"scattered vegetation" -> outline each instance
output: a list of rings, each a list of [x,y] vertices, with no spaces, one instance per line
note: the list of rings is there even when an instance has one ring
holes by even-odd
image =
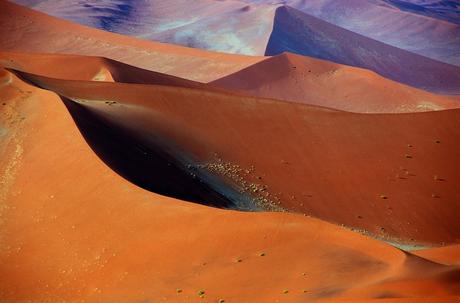
[[[197,293],[197,295],[201,297],[202,296],[204,296],[205,292],[204,290],[199,290]]]

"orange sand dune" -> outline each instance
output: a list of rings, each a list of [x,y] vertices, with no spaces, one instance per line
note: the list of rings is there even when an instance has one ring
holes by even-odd
[[[285,53],[268,59],[248,67],[242,70],[212,82],[213,84],[224,88],[243,91],[261,97],[292,101],[344,110],[354,112],[373,113],[384,112],[388,113],[397,112],[415,112],[448,109],[460,107],[460,97],[437,95],[389,80],[373,72],[367,70],[289,53]]]
[[[299,104],[163,86],[60,80],[20,73],[22,77],[37,85],[79,102],[80,106],[100,118],[93,128],[101,123],[119,129],[144,146],[164,151],[191,173],[201,178],[218,192],[226,191],[213,175],[221,176],[239,192],[250,194],[265,208],[274,209],[284,208],[355,228],[366,230],[377,236],[399,242],[415,243],[458,243],[460,239],[460,227],[457,215],[460,210],[460,194],[456,187],[460,179],[460,172],[454,163],[460,156],[460,110],[407,114],[358,114],[341,112]]]
[[[447,246],[428,249],[414,251],[413,254],[438,263],[449,265],[455,264],[458,265],[460,264],[460,243],[455,245]]]
[[[290,54],[285,54],[265,60],[246,69],[218,80],[208,85],[202,83],[141,69],[112,60],[98,57],[55,54],[51,55],[39,54],[2,52],[0,56],[0,61],[5,67],[55,78],[74,80],[91,80],[154,84],[186,87],[193,88],[203,88],[222,91],[227,90],[242,95],[251,95],[323,106],[355,112],[412,112],[427,111],[456,108],[460,108],[460,100],[456,97],[440,96],[399,84],[366,70],[350,67],[329,62]]]
[[[459,299],[458,267],[441,265],[410,255],[383,243],[315,219],[287,213],[246,213],[214,209],[165,197],[143,190],[122,178],[101,161],[83,138],[65,107],[56,94],[26,84],[7,71],[0,74],[0,124],[1,136],[0,179],[3,185],[0,190],[0,275],[4,278],[0,284],[0,302],[296,302],[334,300],[362,300],[373,303],[376,298],[399,298],[397,302],[434,302],[448,297],[451,303]],[[89,116],[75,116],[82,107],[96,113],[105,119],[120,118],[120,124],[128,128],[138,128],[147,120],[133,120],[132,116],[147,113],[152,122],[168,127],[177,122],[169,131],[175,133],[185,114],[192,116],[183,145],[188,151],[205,152],[202,147],[198,148],[188,135],[203,132],[202,127],[211,126],[229,142],[239,142],[252,161],[256,150],[234,134],[224,134],[213,116],[227,115],[241,125],[235,130],[240,130],[252,123],[256,127],[268,115],[272,117],[273,138],[279,135],[287,110],[292,116],[293,127],[301,125],[300,118],[304,121],[316,120],[318,126],[327,130],[327,125],[321,120],[325,115],[337,124],[341,121],[367,127],[369,133],[374,132],[366,115],[345,114],[294,104],[286,107],[284,103],[246,98],[243,102],[235,97],[184,89],[124,84],[61,81],[35,78],[73,97],[117,96],[117,104],[81,100],[81,105],[65,101],[81,126]],[[428,130],[434,120],[443,128],[459,115],[457,111],[427,114],[376,116],[374,127],[385,126],[391,131],[399,124],[404,124],[410,131],[422,116]],[[269,155],[286,155],[289,161],[294,161],[300,151],[295,147],[288,154],[280,153],[266,140],[267,145],[257,149],[262,161]],[[202,138],[208,153],[213,140],[220,139],[210,133]],[[453,143],[447,133],[440,131],[443,149]],[[262,142],[248,127],[245,136],[253,136],[257,145]],[[281,144],[295,137],[295,133],[284,133],[287,137]],[[299,135],[306,135],[308,130],[296,127]],[[258,175],[261,169],[270,168],[254,163]],[[248,118],[256,108],[260,114]],[[400,141],[407,129],[394,139]],[[417,209],[424,210],[423,198]],[[413,142],[422,144],[422,136]],[[206,114],[208,119],[195,121]],[[296,171],[291,169],[294,183]],[[221,144],[214,144],[217,153]],[[121,86],[126,95],[119,94]],[[326,130],[324,139],[331,135]],[[146,97],[145,92],[156,93]]]
[[[86,80],[130,83],[166,85],[193,88],[206,88],[211,89],[210,86],[202,83],[139,68],[106,58],[98,57],[75,55],[51,54],[14,53],[10,52],[0,52],[0,64],[7,68],[63,79],[74,80]]]
[[[76,54],[106,57],[138,67],[202,82],[206,82],[214,80],[239,70],[264,59],[264,57],[257,57],[225,54],[142,40],[117,34],[107,32],[79,25],[50,16],[9,2],[4,0],[0,0],[0,34],[1,40],[0,51],[51,53]]]

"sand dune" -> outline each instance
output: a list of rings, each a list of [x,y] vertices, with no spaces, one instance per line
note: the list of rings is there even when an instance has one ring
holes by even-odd
[[[386,0],[350,0],[346,1],[338,0],[311,0],[307,1],[295,0],[287,4],[291,7],[338,26],[342,28],[398,48],[403,49],[438,61],[459,66],[460,64],[459,50],[460,40],[460,10],[450,3],[451,1]]]
[[[435,248],[414,251],[413,254],[424,258],[441,264],[452,265],[456,265],[460,264],[460,244],[455,244],[457,245],[453,245]]]
[[[212,89],[210,86],[202,83],[156,72],[142,69],[113,60],[100,57],[83,56],[79,55],[47,54],[17,53],[9,52],[0,52],[0,64],[7,68],[44,75],[61,79],[76,80],[87,80],[145,84],[152,84],[194,88],[203,88]]]
[[[286,51],[327,60],[339,63],[370,69],[387,78],[422,89],[443,94],[460,94],[460,67],[444,63],[388,45],[344,29],[300,11],[287,6],[282,6],[276,10],[273,31],[267,46],[266,55],[276,55]]]
[[[457,216],[460,206],[456,201],[460,200],[455,185],[460,178],[459,172],[452,163],[460,156],[458,125],[460,110],[410,114],[354,114],[297,104],[178,88],[144,85],[59,80],[22,73],[22,77],[35,84],[76,101],[111,125],[123,128],[128,134],[136,134],[143,145],[161,147],[195,174],[219,192],[220,186],[207,176],[209,171],[230,179],[237,190],[251,193],[259,203],[305,213],[333,222],[368,231],[378,236],[410,243],[446,243],[459,241]]]
[[[225,52],[253,55],[263,55],[272,32],[275,10],[282,5],[286,5],[338,26],[378,41],[440,61],[459,66],[460,62],[459,52],[460,38],[460,11],[457,5],[449,1],[385,0],[311,0],[307,1],[297,0],[276,1],[272,0],[231,0],[223,1],[195,0],[192,5],[186,0],[171,0],[167,2],[158,0],[142,1],[109,1],[85,2],[70,0],[50,0],[46,1],[15,0],[14,2],[27,5],[32,8],[52,15],[92,27],[151,40]]]
[[[5,67],[59,79],[80,80],[112,81],[126,83],[151,84],[174,86],[211,90],[243,95],[250,95],[322,106],[354,112],[379,113],[416,112],[460,108],[460,99],[455,97],[435,95],[388,80],[369,71],[292,54],[285,54],[270,58],[230,75],[207,84],[141,69],[109,59],[74,55],[53,55],[0,52],[0,61]]]
[[[384,112],[388,113],[397,112],[415,112],[456,108],[460,106],[460,98],[436,95],[389,80],[369,71],[335,63],[292,54],[286,53],[268,59],[237,72],[212,82],[212,84],[223,88],[242,91],[257,96],[298,102],[349,111],[373,113]]]
[[[0,139],[3,147],[1,160],[2,182],[8,186],[2,188],[0,274],[7,278],[0,286],[0,296],[5,302],[78,301],[96,302],[107,301],[127,302],[140,301],[187,302],[198,300],[207,302],[224,301],[266,302],[271,301],[294,302],[349,299],[372,301],[377,298],[402,298],[403,302],[414,302],[420,300],[457,299],[456,280],[452,278],[459,268],[436,264],[404,253],[393,247],[313,218],[283,213],[246,213],[218,210],[176,200],[145,191],[124,180],[100,160],[83,139],[62,101],[53,93],[25,84],[13,75],[3,72],[2,79],[7,79],[0,92],[3,101],[0,127],[8,131]],[[164,93],[193,95],[192,91],[174,88],[171,92],[160,87],[135,86],[136,90],[147,89],[161,93],[155,102],[139,101],[142,106],[150,104],[163,111],[163,104],[173,105]],[[108,112],[123,113],[122,108],[135,106],[120,100],[118,105],[98,105],[88,101],[85,107],[109,118]],[[114,92],[121,84],[56,81],[65,91],[83,85],[111,85]],[[225,107],[216,95],[211,97],[223,111]],[[230,99],[224,103],[237,108],[240,103]],[[273,104],[267,101],[246,100],[246,102]],[[301,106],[317,114],[323,111]],[[95,93],[90,89],[77,89],[82,92]],[[199,298],[199,291],[204,291],[203,298]],[[130,124],[136,122],[123,117]],[[249,285],[236,288],[231,285]]]
[[[208,82],[237,71],[254,63],[261,61],[264,57],[254,57],[224,54],[152,42],[93,29],[49,16],[6,1],[0,0],[0,35],[2,39],[0,51],[51,53],[78,54],[84,55],[105,57],[146,69],[201,82]]]
[[[110,58],[137,67],[201,82],[209,82],[229,75],[262,61],[267,58],[223,54],[147,41],[105,32],[63,21],[5,1],[0,1],[0,33],[2,40],[0,51],[77,54]],[[278,16],[268,49],[268,54],[274,54],[287,50],[347,64],[370,68],[384,76],[417,87],[443,94],[459,94],[460,69],[455,66],[443,63],[401,50],[343,29],[290,8],[278,8]],[[293,24],[291,18],[285,19],[284,15],[291,15],[295,19],[311,25],[315,30],[314,38],[323,35],[329,40],[341,42],[342,51],[333,49],[316,39],[312,43],[316,48],[304,49],[306,40],[293,46],[294,41],[305,38],[305,31],[298,33],[298,27],[279,38],[275,36],[288,29]],[[355,45],[362,45],[363,53],[359,53],[350,46]]]

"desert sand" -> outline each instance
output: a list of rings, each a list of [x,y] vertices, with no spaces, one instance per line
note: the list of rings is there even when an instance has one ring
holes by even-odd
[[[219,300],[257,302],[297,302],[326,300],[359,299],[369,302],[382,298],[406,298],[399,302],[414,302],[420,298],[433,302],[456,299],[457,290],[456,267],[443,265],[405,253],[387,244],[310,217],[284,213],[248,213],[220,210],[161,196],[141,189],[118,175],[97,156],[79,131],[61,99],[54,93],[28,85],[5,71],[2,75],[2,128],[8,131],[3,137],[2,164],[2,200],[1,275],[8,278],[2,283],[0,295],[5,302],[46,301],[98,302],[103,301],[215,302]],[[108,108],[115,108],[122,105],[103,105]]]
[[[289,54],[269,58],[223,54],[145,41],[91,29],[0,1],[0,183],[0,302],[396,302],[455,302],[460,300],[459,258],[460,228],[459,224],[460,195],[456,187],[460,180],[460,113],[455,98],[432,94],[402,85],[364,70]],[[328,92],[324,77],[328,77],[337,88]],[[339,101],[349,95],[354,111]],[[280,71],[278,79],[265,74],[269,71]],[[305,64],[311,65],[311,75],[305,76]],[[432,107],[418,108],[422,99]],[[344,90],[351,81],[357,85],[354,89]]]
[[[394,113],[428,111],[458,108],[460,98],[456,96],[447,96],[437,95],[389,80],[371,71],[367,70],[288,53],[270,58],[232,74],[211,82],[214,85],[227,89],[243,91],[255,96],[272,98],[328,107],[352,112],[373,113]]]
[[[16,51],[24,52],[78,54],[105,57],[141,68],[169,74],[192,80],[204,82],[211,81],[265,59],[264,57],[258,57],[218,53],[152,42],[106,32],[75,24],[37,12],[3,0],[0,3],[0,34],[2,38],[1,51]]]
[[[72,80],[89,80],[128,83],[154,84],[212,90],[241,95],[247,95],[321,106],[358,113],[394,113],[436,111],[460,107],[459,97],[438,95],[419,90],[382,77],[370,71],[288,53],[270,58],[237,72],[207,84],[138,68],[106,58],[74,55],[55,54],[51,55],[28,53],[2,52],[0,56],[0,61],[6,68],[41,75],[45,69],[45,75],[54,78]]]

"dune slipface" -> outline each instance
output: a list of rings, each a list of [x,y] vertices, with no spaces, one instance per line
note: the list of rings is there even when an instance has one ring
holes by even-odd
[[[93,29],[54,18],[5,1],[0,1],[0,277],[0,302],[335,302],[456,302],[460,300],[459,257],[460,169],[460,101],[458,97],[431,93],[382,77],[373,71],[289,53],[266,58],[227,54],[147,41]],[[193,7],[189,1],[147,2],[141,12],[141,2],[116,1],[109,2],[18,1],[64,14],[79,23],[88,11],[98,13],[86,20],[104,21],[106,31],[124,27],[130,35],[149,29],[148,15],[157,26],[180,16],[197,20],[189,29],[197,35],[192,45],[217,49],[229,36],[214,29],[219,18],[228,21],[227,34],[239,36],[243,51],[268,38],[267,23],[280,5],[274,1],[199,1]],[[454,23],[455,11],[445,12],[443,1],[433,4],[411,1],[353,1],[286,1],[299,11],[307,9],[336,27],[344,20],[340,8],[354,21],[361,12],[365,21],[378,12],[407,24],[426,17],[430,24]],[[166,40],[185,32],[186,25],[170,24],[161,31]],[[378,56],[368,64],[385,65]],[[329,28],[320,21],[315,33]],[[400,51],[391,53],[399,60],[406,58]],[[140,16],[130,29],[127,25],[134,16]],[[453,54],[447,45],[439,55]],[[445,87],[454,87],[454,82],[442,82]],[[78,15],[74,10],[80,6],[86,7]],[[351,52],[345,59],[354,60]]]

